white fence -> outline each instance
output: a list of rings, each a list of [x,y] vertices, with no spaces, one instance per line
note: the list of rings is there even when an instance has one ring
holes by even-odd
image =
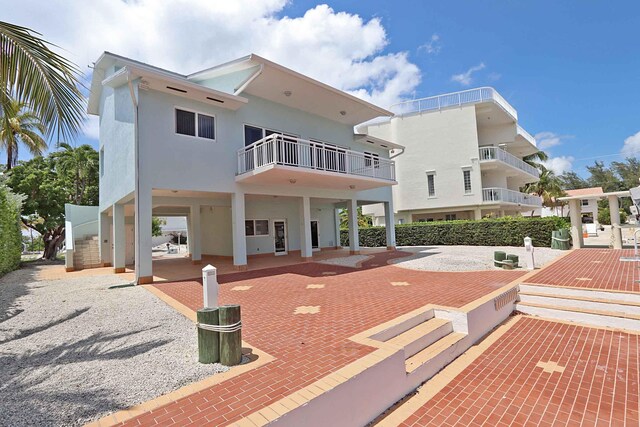
[[[498,147],[481,147],[479,150],[479,158],[480,162],[485,161],[492,161],[496,160],[505,163],[523,171],[539,179],[539,170],[504,150]]]
[[[540,207],[542,206],[542,202],[540,198],[536,196],[502,188],[484,188],[482,193],[484,202],[495,203],[507,203],[530,206]]]
[[[310,141],[278,134],[272,134],[238,151],[238,163],[237,168],[238,176],[267,165],[281,165],[362,176],[386,180],[395,181],[395,162],[380,158],[375,154],[357,152],[324,143]]]

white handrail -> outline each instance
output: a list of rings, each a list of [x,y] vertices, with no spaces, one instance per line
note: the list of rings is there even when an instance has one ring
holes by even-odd
[[[494,187],[490,188],[483,188],[482,192],[483,198],[483,202],[494,203],[506,203],[531,206],[540,207],[542,206],[542,202],[540,198],[534,195],[527,194],[516,191],[503,188]]]
[[[274,164],[362,176],[386,180],[395,181],[395,161],[383,159],[375,155],[362,153],[323,143],[311,141],[279,134],[272,134],[238,151],[237,175],[239,175],[252,171],[261,167]]]
[[[537,143],[536,139],[521,126],[517,124],[517,133],[521,135],[522,137],[526,139],[533,145],[537,147]]]
[[[539,179],[539,170],[520,159],[503,149],[498,147],[479,147],[479,158],[480,162],[487,161],[500,161],[523,171]]]
[[[490,101],[494,102],[502,108],[517,121],[517,112],[496,90],[490,87],[482,87],[463,91],[450,93],[429,97],[401,102],[391,106],[390,109],[400,115],[425,111],[440,110],[444,108],[457,107],[464,105]]]

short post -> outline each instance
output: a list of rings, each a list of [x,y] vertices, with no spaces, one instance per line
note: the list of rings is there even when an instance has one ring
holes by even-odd
[[[212,363],[220,362],[220,332],[206,329],[207,326],[219,326],[219,308],[204,308],[197,311],[198,335],[198,346],[199,362],[207,364]]]
[[[233,366],[241,363],[242,355],[241,320],[241,316],[240,305],[224,305],[219,308],[219,317],[221,330],[220,343],[220,363],[227,366]]]
[[[497,267],[501,267],[503,266],[503,262],[506,258],[506,252],[502,251],[494,251],[494,266]]]
[[[218,307],[218,293],[217,270],[214,266],[208,265],[202,269],[203,287],[203,294],[204,308],[211,308]]]
[[[524,239],[525,255],[525,260],[526,266],[528,270],[534,270],[535,268],[534,253],[534,248],[532,244],[532,239],[529,237],[525,237]]]

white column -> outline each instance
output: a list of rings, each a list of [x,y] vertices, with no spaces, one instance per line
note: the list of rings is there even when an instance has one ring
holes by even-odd
[[[197,264],[201,263],[201,241],[202,237],[201,230],[201,220],[200,205],[192,205],[190,208],[190,227],[191,232],[189,237],[192,242],[190,247],[191,257],[192,263]]]
[[[481,208],[478,207],[474,209],[474,219],[476,220],[480,220],[482,219],[482,215]]]
[[[311,259],[313,250],[312,248],[311,225],[310,202],[310,197],[304,196],[299,199],[300,227],[300,235],[301,257],[304,259]]]
[[[396,250],[395,227],[395,220],[393,206],[393,201],[385,202],[384,203],[385,222],[386,236],[387,250]]]
[[[233,250],[234,266],[240,270],[246,270],[247,266],[246,241],[245,230],[245,194],[240,192],[236,193],[233,193],[231,198],[232,212],[232,234]]]
[[[101,212],[99,218],[99,237],[98,235],[99,243],[100,259],[103,266],[111,266],[111,245],[109,217],[106,212]]]
[[[125,271],[126,249],[125,219],[124,214],[124,205],[120,204],[114,204],[112,208],[113,222],[113,267],[115,273],[122,273]]]
[[[608,196],[610,214],[611,226],[611,230],[613,237],[613,249],[622,249],[622,231],[620,227],[620,222],[619,201],[617,196]]]
[[[151,189],[145,189],[139,188],[136,200],[135,237],[135,266],[136,280],[138,284],[147,284],[153,282],[152,249],[152,198]]]
[[[335,248],[339,250],[342,246],[341,245],[341,239],[340,226],[341,222],[340,215],[340,209],[334,208],[335,238]]]
[[[582,248],[584,244],[581,215],[581,201],[578,199],[569,200],[570,217],[571,223],[571,231],[573,246],[573,248]]]
[[[194,240],[192,236],[193,234],[193,229],[191,217],[191,210],[190,208],[190,212],[187,218],[187,237],[186,235],[187,243],[187,252],[189,257],[193,257],[193,242]]]
[[[359,238],[358,222],[357,207],[357,199],[351,199],[347,201],[348,217],[349,236],[350,250],[350,254],[354,255],[360,253]]]

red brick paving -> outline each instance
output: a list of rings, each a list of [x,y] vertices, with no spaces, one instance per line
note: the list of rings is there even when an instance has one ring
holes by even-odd
[[[633,257],[633,250],[620,250],[583,248],[574,251],[527,280],[527,283],[552,285],[607,290],[634,292],[640,292],[640,283],[634,282],[640,277],[640,270],[637,262],[620,262],[620,257]]]
[[[359,269],[314,263],[220,276],[220,303],[241,303],[243,322],[243,339],[275,357],[275,361],[185,398],[128,421],[124,425],[200,425],[207,423],[214,425],[229,424],[302,388],[374,350],[347,339],[351,336],[429,303],[460,307],[522,276],[522,271],[496,271],[465,273],[428,272],[416,271],[385,265],[389,259],[408,255],[400,252],[377,253]],[[197,280],[154,285],[163,292],[195,310],[202,306],[202,286]],[[297,306],[321,306],[318,314],[292,314]],[[248,291],[230,291],[237,285],[252,286]],[[409,282],[411,286],[390,286],[391,281]],[[325,284],[323,289],[306,289],[307,284]],[[384,267],[371,268],[375,263]],[[322,275],[333,271],[336,275]]]
[[[640,342],[638,335],[617,331],[591,328],[524,317],[443,389],[404,422],[401,426],[478,426],[482,425],[501,426],[548,426],[639,425],[639,387],[638,382]],[[564,372],[547,373],[535,364],[551,361],[565,367]]]

